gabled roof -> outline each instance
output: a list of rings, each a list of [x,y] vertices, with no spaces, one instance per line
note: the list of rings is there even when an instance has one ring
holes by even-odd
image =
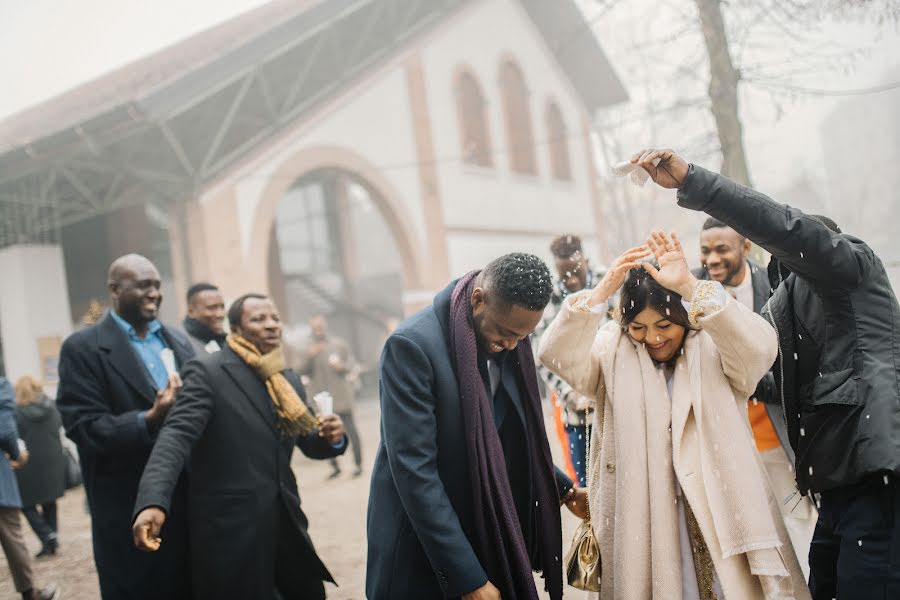
[[[0,208],[14,203],[22,223],[0,228],[0,246],[13,242],[7,234],[36,221],[55,227],[135,202],[152,200],[164,202],[188,196],[277,132],[295,122],[451,14],[475,0],[276,0],[92,81],[0,122]],[[625,100],[627,94],[573,0],[519,0],[589,111]],[[52,213],[52,218],[30,219],[28,212]],[[5,218],[14,212],[4,209]]]

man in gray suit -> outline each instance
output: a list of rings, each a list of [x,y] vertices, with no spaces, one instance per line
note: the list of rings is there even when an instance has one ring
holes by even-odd
[[[770,371],[759,384],[748,405],[748,416],[758,451],[765,465],[788,530],[805,575],[809,575],[808,554],[817,516],[811,497],[804,498],[797,492],[793,470],[794,454],[789,441],[784,413],[773,375]],[[772,292],[766,269],[750,261],[751,241],[720,221],[709,217],[703,225],[700,241],[701,268],[693,272],[698,278],[718,280],[734,298],[759,314]]]

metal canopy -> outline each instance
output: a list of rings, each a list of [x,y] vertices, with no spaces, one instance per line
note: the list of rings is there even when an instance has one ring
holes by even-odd
[[[317,2],[276,1],[85,85],[0,124],[0,247],[16,243],[54,241],[60,227],[127,206],[149,202],[164,206],[190,198],[198,188],[232,166],[254,148],[339,92],[363,73],[407,44],[409,40],[472,0],[329,0]],[[552,3],[560,10],[547,12],[542,0],[521,0],[590,110],[626,99],[626,95],[592,34],[586,35],[575,52],[555,47],[560,35],[575,25],[587,26],[572,0]],[[593,78],[572,77],[587,51],[592,52]]]

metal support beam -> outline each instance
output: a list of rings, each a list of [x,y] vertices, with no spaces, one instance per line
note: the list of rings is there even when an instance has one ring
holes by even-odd
[[[67,167],[60,167],[59,172],[79,193],[94,209],[98,209],[102,207],[102,203],[99,198],[96,197],[91,189],[86,185],[73,173]]]
[[[193,180],[196,174],[196,171],[180,142],[171,130],[166,121],[159,121],[157,125],[188,176]]]
[[[321,51],[327,42],[327,30],[318,35],[305,65],[288,93],[284,104],[281,110],[282,115],[289,113],[297,99],[297,95],[313,66],[316,62]]]
[[[236,93],[228,110],[201,164],[200,169],[201,174],[205,173],[210,163],[218,151],[225,136],[231,127],[238,112],[254,80],[254,72],[250,71]]]

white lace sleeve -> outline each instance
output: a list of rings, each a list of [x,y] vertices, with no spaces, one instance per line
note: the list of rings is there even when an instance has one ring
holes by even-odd
[[[722,309],[725,305],[728,299],[728,295],[723,286],[718,282],[710,280],[700,280],[695,288],[690,301],[682,299],[683,304],[688,313],[689,319],[691,323],[694,327],[699,327],[699,317],[704,316],[708,316]]]

